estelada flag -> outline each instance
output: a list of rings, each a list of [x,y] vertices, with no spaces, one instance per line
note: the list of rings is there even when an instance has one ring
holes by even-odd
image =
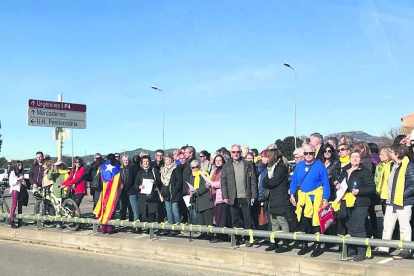
[[[106,225],[111,218],[114,212],[117,205],[120,194],[123,187],[120,171],[120,168],[118,164],[115,164],[115,166],[111,165],[109,160],[99,168],[98,173],[101,173],[102,185],[103,189],[101,193],[98,201],[93,213],[102,224]]]

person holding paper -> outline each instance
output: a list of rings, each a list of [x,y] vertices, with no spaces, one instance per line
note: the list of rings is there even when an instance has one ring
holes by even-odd
[[[375,185],[373,176],[370,170],[366,169],[361,162],[361,151],[357,149],[351,150],[350,160],[350,164],[344,167],[339,177],[339,183],[341,183],[345,178],[348,186],[347,191],[341,200],[346,202],[346,207],[348,216],[348,220],[345,225],[348,229],[348,233],[353,237],[366,238],[365,220],[368,215],[368,210],[371,203],[371,197],[375,192]],[[366,252],[366,246],[360,246],[348,245],[348,256],[354,256],[353,259],[356,262],[360,262],[367,259]],[[340,189],[340,184],[337,184],[335,188]]]
[[[148,222],[156,222],[156,213],[158,209],[159,196],[158,191],[161,187],[160,174],[157,169],[152,167],[150,163],[151,161],[149,156],[146,155],[141,158],[141,169],[138,173],[134,184],[135,188],[139,191],[138,196],[138,210],[139,218],[142,222],[142,216],[146,216]],[[149,193],[144,193],[143,191],[146,187],[148,182],[152,183]]]
[[[205,226],[213,225],[213,203],[210,199],[210,189],[206,187],[206,182],[210,182],[210,177],[208,173],[204,171],[200,170],[200,163],[196,160],[194,160],[189,164],[192,171],[192,174],[190,179],[190,183],[194,188],[195,191],[189,189],[189,194],[194,200],[194,210],[197,215],[198,224],[201,225],[207,225]],[[211,239],[213,235],[204,233],[197,238],[200,239]]]

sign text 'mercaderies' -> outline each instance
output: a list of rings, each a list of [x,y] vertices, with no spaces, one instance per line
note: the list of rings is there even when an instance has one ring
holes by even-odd
[[[71,111],[86,112],[86,105],[81,104],[77,104],[61,102],[46,101],[40,100],[29,99],[29,107],[40,108],[49,109],[66,110]]]

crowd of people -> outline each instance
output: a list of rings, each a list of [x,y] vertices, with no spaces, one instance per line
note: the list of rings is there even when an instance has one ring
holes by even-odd
[[[322,134],[314,133],[293,154],[295,165],[293,169],[282,151],[274,143],[261,151],[236,144],[227,149],[223,147],[212,153],[202,149],[197,156],[195,147],[187,146],[174,150],[172,154],[157,149],[154,161],[146,150],[131,158],[117,153],[107,155],[104,159],[100,153],[94,154],[94,161],[87,169],[81,157],[75,157],[74,166],[70,171],[62,161],[55,162],[45,159],[42,152],[36,152],[36,162],[31,166],[29,183],[24,181],[22,161],[15,161],[10,177],[10,185],[12,193],[11,228],[20,227],[21,220],[16,224],[14,220],[15,208],[21,214],[23,205],[27,204],[27,189],[49,185],[57,197],[70,197],[80,206],[87,189],[86,183],[89,182],[94,201],[94,215],[102,222],[101,233],[116,233],[115,227],[107,226],[108,221],[116,217],[118,209],[120,219],[133,221],[187,223],[200,225],[289,232],[321,233],[318,212],[322,209],[334,208],[336,222],[325,231],[326,235],[348,235],[361,238],[372,237],[387,239],[398,236],[400,240],[411,241],[412,237],[411,215],[414,202],[414,137],[401,135],[396,138],[393,144],[379,149],[376,143],[354,142],[351,135],[343,135],[339,140],[330,136],[324,141]],[[310,248],[307,242],[295,243],[292,247],[287,240],[270,243],[266,251],[284,252],[295,246],[299,246],[298,256],[312,251],[311,257],[319,256],[332,245],[316,243]],[[348,254],[357,262],[367,259],[366,246],[349,246]],[[214,243],[228,241],[226,234],[204,234],[197,237]],[[382,235],[378,230],[375,205],[380,205],[384,214],[384,225]],[[395,259],[406,259],[412,256],[411,250],[401,250]],[[252,247],[249,237],[237,237],[237,243]],[[377,254],[389,254],[389,248],[379,247],[374,250]],[[178,235],[181,231],[161,231],[166,235]],[[344,187],[345,191],[340,198],[336,192]],[[141,233],[148,230],[137,228],[132,232]],[[400,224],[396,230],[396,221]]]

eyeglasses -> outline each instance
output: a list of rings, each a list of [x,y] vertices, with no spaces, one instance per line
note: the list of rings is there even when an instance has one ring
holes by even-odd
[[[78,160],[77,162],[73,162],[76,164],[80,164],[80,162]]]
[[[118,156],[115,156],[115,158],[120,158],[119,154]]]
[[[332,153],[332,150],[325,150],[325,153]]]
[[[348,150],[347,148],[340,148],[339,150],[339,147],[337,151],[340,152]]]
[[[198,156],[201,158],[205,157],[206,156],[200,155]]]
[[[231,151],[231,153],[235,154],[239,153],[240,155],[240,151]]]
[[[305,157],[307,155],[313,155],[316,153],[314,152],[304,152]]]
[[[201,167],[199,166],[195,166],[191,167],[191,169],[197,169]]]

